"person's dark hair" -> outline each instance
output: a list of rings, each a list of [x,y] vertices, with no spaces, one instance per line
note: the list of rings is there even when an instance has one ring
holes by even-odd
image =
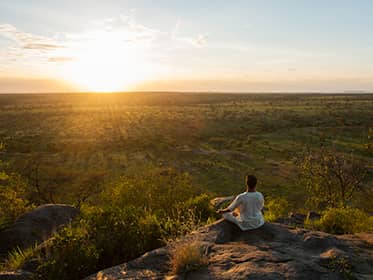
[[[246,185],[248,189],[254,189],[257,183],[257,178],[253,175],[247,175],[246,178]]]

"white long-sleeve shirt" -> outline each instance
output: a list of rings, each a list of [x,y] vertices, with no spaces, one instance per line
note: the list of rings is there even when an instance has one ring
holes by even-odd
[[[239,209],[239,215],[236,217],[238,225],[242,230],[254,229],[259,227],[263,225],[265,221],[263,215],[261,211],[264,205],[264,200],[263,195],[259,192],[245,192],[238,195],[228,207],[229,211],[234,211],[235,209]]]

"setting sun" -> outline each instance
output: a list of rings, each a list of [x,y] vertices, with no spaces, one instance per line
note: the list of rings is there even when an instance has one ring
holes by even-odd
[[[95,38],[80,46],[77,46],[72,54],[76,58],[64,65],[63,74],[66,79],[85,91],[108,92],[124,90],[128,90],[137,83],[146,79],[149,67],[144,60],[144,55],[141,51],[141,48],[125,45],[120,35],[113,32],[101,31],[89,35]]]

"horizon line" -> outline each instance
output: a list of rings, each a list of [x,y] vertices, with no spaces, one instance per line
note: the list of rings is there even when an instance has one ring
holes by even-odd
[[[34,91],[30,92],[0,92],[0,95],[8,95],[15,94],[20,95],[33,94],[37,95],[38,94],[118,94],[141,93],[165,93],[188,94],[238,94],[236,95],[243,94],[241,95],[250,94],[287,94],[291,95],[298,94],[323,94],[346,95],[354,94],[359,95],[368,95],[373,94],[373,89],[372,91],[358,90],[334,91],[197,91],[186,91],[174,90],[176,91],[168,90],[134,90],[132,91],[107,91],[70,91],[42,92],[44,91],[38,92]]]

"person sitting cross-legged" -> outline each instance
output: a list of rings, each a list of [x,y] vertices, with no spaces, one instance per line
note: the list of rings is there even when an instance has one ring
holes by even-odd
[[[260,192],[256,191],[257,178],[253,175],[247,175],[246,178],[246,192],[239,194],[227,208],[218,210],[217,213],[222,214],[224,219],[237,225],[243,231],[247,230],[254,229],[261,227],[265,222],[262,211],[264,204],[264,200],[263,196]]]

